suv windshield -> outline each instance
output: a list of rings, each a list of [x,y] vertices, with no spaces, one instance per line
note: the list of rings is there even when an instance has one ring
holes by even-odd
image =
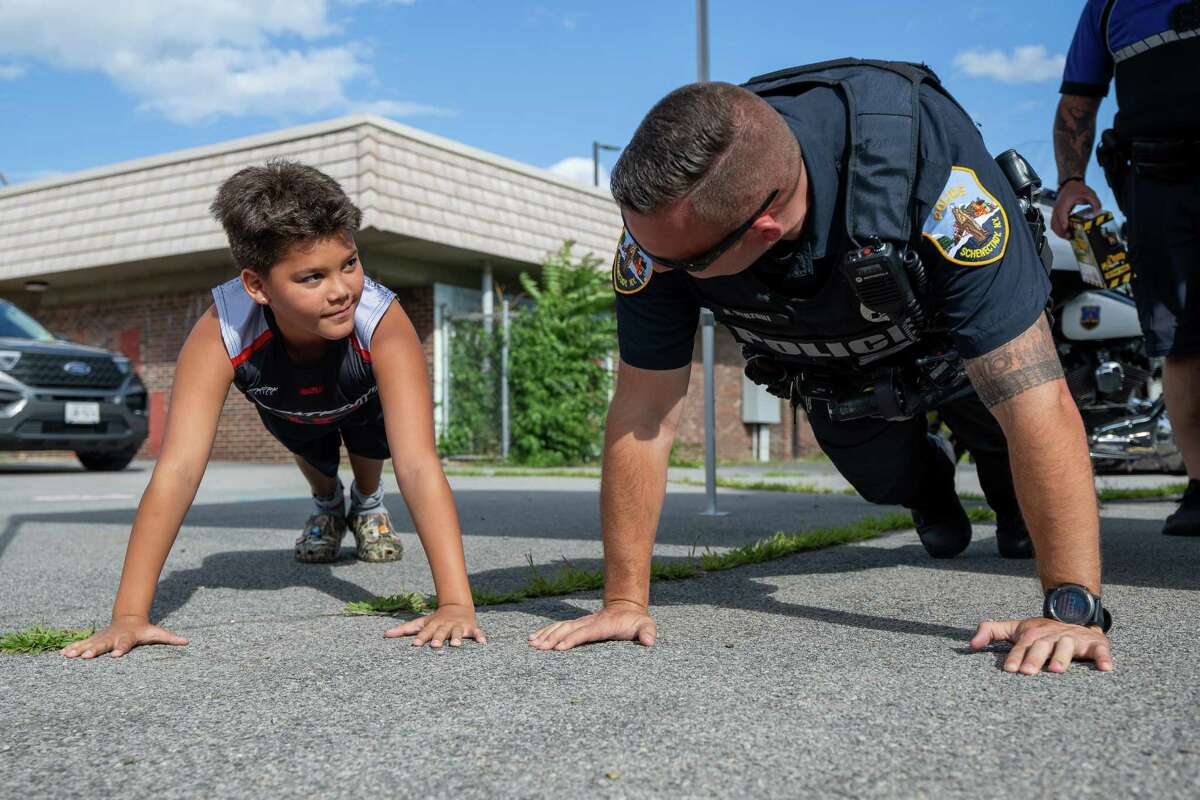
[[[0,337],[6,337],[22,339],[29,339],[48,342],[55,341],[55,337],[39,323],[12,304],[6,301],[0,301]]]

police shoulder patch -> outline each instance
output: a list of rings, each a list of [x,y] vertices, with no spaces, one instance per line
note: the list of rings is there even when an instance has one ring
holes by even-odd
[[[923,227],[923,235],[931,241],[944,258],[956,264],[977,267],[997,262],[1004,256],[1009,238],[1009,224],[1005,210],[998,200],[984,188],[974,170],[963,166],[953,166],[947,182]]]
[[[617,293],[628,295],[634,294],[645,288],[654,276],[652,262],[644,256],[627,231],[623,231],[612,266],[612,281],[614,289]]]

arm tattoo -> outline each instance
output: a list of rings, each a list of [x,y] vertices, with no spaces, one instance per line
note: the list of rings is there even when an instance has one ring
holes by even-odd
[[[1095,135],[1096,119],[1100,98],[1063,95],[1059,103],[1054,124],[1054,148],[1060,181],[1068,177],[1085,175]]]
[[[966,361],[967,373],[980,398],[989,409],[1034,387],[1061,379],[1063,372],[1044,314],[1036,323],[1014,340],[980,357]]]

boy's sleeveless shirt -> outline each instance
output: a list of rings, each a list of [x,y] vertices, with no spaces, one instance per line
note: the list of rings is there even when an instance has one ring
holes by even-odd
[[[263,411],[295,423],[306,424],[333,424],[377,397],[378,387],[372,371],[370,348],[372,336],[380,320],[395,296],[393,292],[365,276],[363,290],[354,314],[354,329],[348,338],[329,342],[321,362],[311,365],[297,365],[291,362],[283,345],[282,338],[269,307],[257,304],[245,291],[238,277],[213,288],[212,292],[218,313],[223,341],[234,368],[234,385],[253,403]]]

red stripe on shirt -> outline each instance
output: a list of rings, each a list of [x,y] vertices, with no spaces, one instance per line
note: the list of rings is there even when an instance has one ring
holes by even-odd
[[[369,363],[371,362],[371,356],[369,350],[364,349],[360,343],[356,335],[351,337],[351,344],[357,354],[362,358],[364,362]]]
[[[233,367],[236,368],[245,361],[252,355],[264,346],[272,339],[273,335],[272,331],[268,329],[255,339],[249,346],[244,349],[236,356],[231,359]]]

